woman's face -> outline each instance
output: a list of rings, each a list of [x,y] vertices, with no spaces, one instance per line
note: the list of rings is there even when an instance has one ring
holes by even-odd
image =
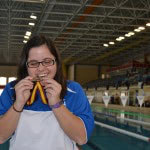
[[[27,59],[28,64],[27,68],[29,76],[34,77],[48,77],[53,79],[55,76],[57,69],[57,67],[56,62],[52,63],[52,60],[55,60],[55,58],[49,50],[47,46],[47,45],[43,44],[45,45],[38,46],[40,47],[35,47],[30,49],[29,54],[28,61]],[[33,67],[37,64],[40,66]],[[36,63],[38,62],[42,62],[43,63]],[[30,68],[29,66],[30,63]]]

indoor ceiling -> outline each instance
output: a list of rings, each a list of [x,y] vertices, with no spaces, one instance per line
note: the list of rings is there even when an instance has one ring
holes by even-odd
[[[0,57],[1,55],[0,65],[16,65],[23,45],[24,37],[27,31],[29,31],[33,34],[31,36],[38,34],[43,34],[50,37],[54,41],[62,56],[63,60],[66,64],[87,64],[110,65],[115,66],[132,60],[144,58],[144,55],[149,55],[150,51],[150,27],[146,26],[146,23],[150,22],[150,0],[0,0]],[[133,31],[141,26],[146,28],[140,32]],[[109,44],[109,48],[102,45],[110,42],[115,42],[114,45]],[[130,32],[134,32],[136,34],[129,37],[124,36]],[[116,38],[121,36],[126,38],[121,41],[116,41]],[[37,19],[30,18],[31,15],[36,15]],[[35,23],[35,25],[29,25],[29,23]]]

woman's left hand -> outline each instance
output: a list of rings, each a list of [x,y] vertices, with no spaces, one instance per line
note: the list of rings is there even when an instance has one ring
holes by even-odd
[[[43,86],[46,93],[47,99],[48,99],[48,103],[49,105],[53,105],[59,102],[60,100],[60,96],[62,88],[62,87],[58,82],[53,79],[47,78],[43,78],[43,80],[41,82],[42,86]]]

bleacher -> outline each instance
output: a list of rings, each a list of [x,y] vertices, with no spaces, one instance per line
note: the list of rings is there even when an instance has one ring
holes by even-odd
[[[142,82],[143,85],[149,85],[150,83],[150,72],[149,72],[145,74],[138,73],[136,72],[137,73],[133,72],[135,73],[130,73],[128,76],[127,74],[112,76],[111,78],[101,79],[94,80],[84,84],[83,87],[89,89],[87,88],[91,88],[106,87],[108,89],[111,85],[111,87],[115,87],[117,88],[122,86],[126,86],[137,85],[140,83],[138,82]]]
[[[130,100],[128,103],[129,106],[137,105],[136,94],[137,90],[139,92],[140,89],[145,90],[144,106],[149,108],[150,104],[150,97],[149,92],[150,86],[150,73],[149,69],[145,68],[146,69],[141,68],[139,69],[133,69],[125,71],[122,71],[123,74],[117,74],[115,75],[113,71],[113,75],[109,78],[103,79],[99,79],[91,81],[83,85],[84,89],[86,89],[85,91],[88,96],[93,96],[93,102],[103,103],[103,99],[102,98],[104,95],[105,91],[109,91],[109,93],[111,97],[111,104],[121,104],[120,99],[120,95],[122,91],[128,91],[130,96],[129,98]]]

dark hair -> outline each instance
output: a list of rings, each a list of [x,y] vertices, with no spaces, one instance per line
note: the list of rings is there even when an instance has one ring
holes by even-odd
[[[19,64],[17,74],[17,82],[19,82],[19,81],[29,75],[28,74],[26,63],[29,55],[29,53],[30,49],[34,47],[38,47],[45,44],[45,46],[46,44],[49,50],[54,56],[56,60],[57,68],[56,74],[54,78],[57,82],[61,84],[62,88],[62,91],[60,97],[62,99],[64,98],[66,91],[66,80],[63,75],[62,68],[62,64],[61,60],[60,55],[54,44],[51,39],[42,35],[38,35],[40,36],[35,36],[30,39],[24,46],[22,51]]]

